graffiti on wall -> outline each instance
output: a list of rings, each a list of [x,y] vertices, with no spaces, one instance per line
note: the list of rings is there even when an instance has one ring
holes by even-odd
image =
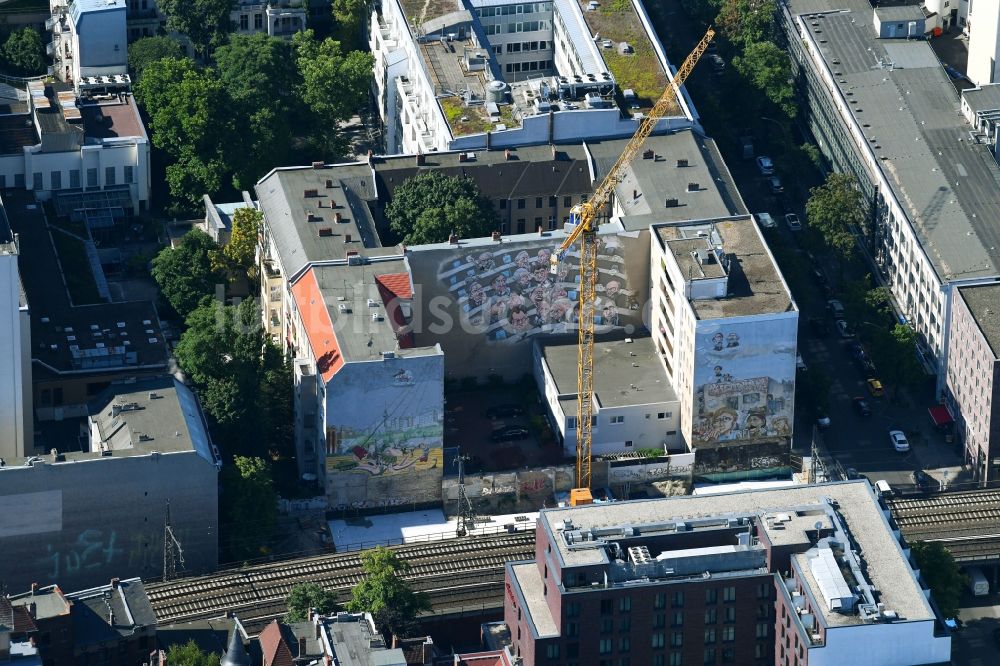
[[[568,253],[554,274],[550,272],[551,239],[544,246],[520,244],[476,249],[466,256],[447,259],[440,264],[437,277],[458,305],[460,314],[467,328],[482,331],[489,341],[497,343],[514,343],[541,333],[566,333],[576,330],[579,312],[579,255],[574,250]],[[626,320],[639,320],[640,303],[629,283],[621,239],[611,235],[598,238],[598,298],[595,322],[601,332],[627,326]]]
[[[692,438],[695,444],[790,436],[793,422],[795,355],[795,320],[791,318],[744,324],[722,324],[699,331],[696,340],[695,394],[696,400]]]

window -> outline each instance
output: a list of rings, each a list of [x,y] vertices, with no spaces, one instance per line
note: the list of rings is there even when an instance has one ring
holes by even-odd
[[[566,617],[578,617],[580,610],[580,606],[578,602],[570,602],[566,604]]]
[[[716,651],[714,647],[705,648],[704,657],[703,664],[715,664],[716,660]]]
[[[132,184],[134,181],[134,167],[130,165],[124,165],[124,182],[127,184]]]
[[[541,197],[536,197],[536,201],[535,206],[537,208],[542,208],[543,206],[543,198]]]
[[[760,583],[757,588],[757,599],[769,599],[771,594],[772,586],[770,583]]]
[[[734,663],[735,659],[735,654],[733,648],[723,648],[722,653],[722,663]]]
[[[704,641],[706,644],[715,643],[716,641],[716,631],[715,627],[705,628],[704,635]]]
[[[602,617],[601,620],[601,627],[600,629],[601,633],[612,633],[614,629],[614,623],[612,617]]]
[[[706,589],[705,600],[705,604],[713,604],[717,602],[717,594],[718,590],[714,588]]]
[[[538,231],[538,230],[542,229],[543,222],[543,218],[541,217],[535,217],[534,220],[534,231]]]
[[[658,632],[651,634],[651,648],[663,648],[665,643],[665,638],[663,632]]]
[[[683,645],[683,632],[676,631],[678,632],[671,632],[670,638],[670,642],[671,646],[675,647],[679,647]]]
[[[677,434],[677,431],[675,430],[670,430],[666,431],[666,433],[667,436],[672,436]]]
[[[255,30],[263,30],[263,13],[255,13],[254,18],[254,26]]]
[[[570,638],[578,637],[579,632],[578,623],[574,622],[567,622],[566,629],[566,636]]]
[[[760,659],[766,657],[766,645],[762,643],[756,643],[755,646],[755,658]]]
[[[682,666],[682,653],[678,652],[671,652],[669,659],[669,666]]]
[[[733,586],[723,588],[723,602],[731,602],[735,601],[736,593],[736,588]]]
[[[619,652],[626,653],[630,651],[630,637],[624,636],[619,638]]]
[[[22,173],[16,173],[15,176],[15,188],[22,189],[25,187],[25,175]]]
[[[680,608],[684,606],[684,591],[675,591],[672,596],[671,605],[674,608]]]
[[[653,605],[654,609],[662,609],[666,607],[666,595],[662,593],[657,593],[654,598],[654,603]]]
[[[569,208],[572,206],[572,198],[569,196],[565,196],[564,199],[564,207]]]
[[[717,612],[716,608],[709,608],[705,610],[705,615],[704,624],[715,624],[717,621]]]
[[[653,615],[653,628],[665,628],[665,615],[661,613]]]
[[[756,638],[767,638],[769,631],[769,627],[768,623],[758,622],[756,626]]]
[[[600,601],[600,611],[601,615],[609,615],[613,614],[613,600],[609,599],[605,599]]]
[[[599,654],[606,655],[611,653],[613,649],[613,639],[609,638],[602,638],[599,642]]]
[[[736,611],[735,607],[730,606],[725,608],[725,617],[724,621],[727,623],[732,623],[736,621]]]
[[[247,31],[249,28],[249,16],[245,14],[240,14],[240,31]]]
[[[627,596],[619,598],[619,611],[623,613],[627,613],[631,611],[631,597]]]
[[[671,626],[674,627],[679,627],[683,626],[684,615],[682,611],[675,611],[673,614]]]
[[[522,198],[521,198],[517,200],[517,208],[519,209],[523,209],[525,208],[526,200]]]
[[[106,167],[105,185],[116,185],[116,170],[114,166]]]
[[[572,416],[567,418],[567,430],[575,430],[576,428],[576,418]]]
[[[51,190],[57,190],[62,188],[61,175],[63,174],[59,171],[51,171],[50,176]]]
[[[623,424],[625,416],[621,415],[611,416],[609,420],[610,424]]]
[[[76,169],[72,169],[69,173],[70,177],[70,188],[78,188],[81,186],[80,181],[80,170]]]
[[[631,617],[626,615],[620,618],[619,623],[619,632],[629,632],[631,629]]]
[[[546,657],[550,659],[556,659],[560,657],[560,648],[559,644],[546,644]]]
[[[556,217],[554,216],[549,216],[548,221],[548,228],[550,231],[556,229]]]
[[[525,233],[525,218],[518,218],[516,226],[518,235]]]
[[[33,182],[32,189],[37,190],[43,190],[43,176],[41,172],[33,172]]]
[[[557,207],[558,203],[558,198],[555,196],[550,196],[549,199],[549,206],[552,207]]]
[[[735,639],[735,626],[725,626],[722,630],[722,640],[725,642],[733,642]]]

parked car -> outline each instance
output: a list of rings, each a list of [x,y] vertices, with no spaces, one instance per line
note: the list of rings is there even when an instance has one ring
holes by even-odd
[[[524,414],[523,408],[515,404],[503,404],[489,408],[486,412],[487,417],[491,419],[510,418],[520,416]]]
[[[716,53],[710,53],[707,57],[708,62],[713,72],[717,74],[725,72],[726,64],[722,57]]]
[[[865,398],[858,396],[860,397],[854,397],[852,401],[855,409],[861,416],[866,417],[871,416],[871,409],[868,402]]]
[[[821,411],[817,413],[817,420],[816,418],[817,425],[820,429],[824,429],[828,428],[831,424],[831,420],[829,416]]]
[[[759,225],[762,228],[774,228],[776,224],[773,218],[768,212],[762,212],[755,215]]]
[[[827,303],[826,309],[832,314],[835,319],[842,319],[845,311],[842,303],[837,299],[829,299]]]
[[[880,381],[876,378],[873,377],[866,380],[866,385],[870,394],[874,397],[882,397],[884,393],[884,388]]]
[[[890,441],[896,451],[902,453],[909,452],[910,446],[905,434],[901,430],[895,429],[889,431],[889,435]]]
[[[852,480],[861,478],[859,473],[857,469],[849,466],[846,470],[846,475],[848,480]]]
[[[776,195],[782,194],[784,191],[783,186],[779,177],[771,175],[768,179],[768,186],[771,194]]]
[[[848,347],[850,353],[854,359],[859,360],[864,360],[866,356],[864,348],[860,342],[856,341],[852,341]]]
[[[925,492],[931,490],[933,487],[933,479],[921,469],[918,469],[911,473],[911,479],[918,490]]]
[[[826,321],[820,317],[812,317],[808,319],[808,324],[811,332],[818,337],[825,337],[829,335],[829,328]]]
[[[850,332],[848,323],[842,319],[837,319],[835,323],[836,328],[841,338],[848,339],[853,337],[853,334]]]
[[[793,213],[789,213],[784,216],[785,222],[789,229],[794,232],[802,231],[802,226],[797,215]]]
[[[526,428],[519,426],[508,426],[493,431],[490,438],[494,442],[503,442],[520,440],[528,437],[529,432]]]
[[[756,157],[756,164],[759,171],[762,176],[771,176],[774,172],[774,165],[770,157],[763,155]]]

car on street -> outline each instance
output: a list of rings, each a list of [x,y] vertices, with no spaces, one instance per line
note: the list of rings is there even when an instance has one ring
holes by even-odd
[[[509,426],[492,431],[491,438],[492,442],[503,442],[521,440],[527,438],[529,433],[526,427],[519,426]]]
[[[784,192],[783,186],[779,177],[775,176],[770,176],[767,181],[770,193],[774,195],[778,195]]]
[[[719,74],[724,73],[726,66],[726,64],[722,57],[716,53],[710,53],[707,57],[708,64],[714,73]]]
[[[808,320],[808,326],[813,335],[817,337],[825,337],[829,335],[829,328],[826,321],[821,317],[810,317]]]
[[[872,377],[866,380],[866,385],[870,394],[874,397],[882,397],[884,393],[884,388],[880,381],[876,378]]]
[[[789,229],[794,232],[802,231],[802,225],[798,217],[795,213],[789,213],[784,216],[785,222]]]
[[[832,314],[835,319],[839,319],[843,318],[845,310],[843,304],[837,299],[829,299],[827,303],[826,309]]]
[[[860,342],[856,341],[852,341],[848,346],[848,349],[852,357],[856,360],[864,360],[866,356],[864,348]]]
[[[770,157],[763,155],[756,157],[756,164],[759,171],[762,176],[771,176],[774,172],[774,165]]]
[[[909,452],[910,446],[908,441],[903,431],[896,429],[888,431],[890,441],[896,451],[902,453]]]
[[[853,398],[852,402],[855,409],[861,417],[867,417],[871,416],[871,409],[869,403],[865,398],[859,396]]]
[[[860,475],[857,469],[852,467],[846,468],[846,475],[848,480],[852,480],[860,478]]]
[[[516,417],[524,414],[523,408],[515,404],[501,404],[487,409],[486,416],[491,419],[496,419]]]
[[[835,323],[836,328],[840,337],[845,339],[849,339],[853,337],[853,334],[849,331],[849,326],[846,320],[842,319],[837,319]]]
[[[831,424],[831,420],[829,415],[822,411],[817,412],[817,417],[816,421],[817,425],[820,429],[827,429]]]
[[[776,223],[773,218],[769,213],[764,212],[760,213],[756,213],[756,217],[760,227],[763,228],[772,228],[776,227]]]
[[[933,489],[934,480],[920,468],[911,473],[911,480],[918,490],[925,492]]]

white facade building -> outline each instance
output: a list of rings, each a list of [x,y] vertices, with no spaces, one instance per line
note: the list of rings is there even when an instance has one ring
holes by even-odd
[[[265,33],[274,37],[289,38],[297,32],[305,31],[307,24],[307,4],[305,0],[272,0],[268,2],[256,2],[252,0],[238,0],[231,14],[231,19],[237,34]]]
[[[33,418],[32,413],[30,325],[28,307],[21,285],[18,267],[18,249],[9,232],[5,215],[0,209],[0,241],[6,235],[7,239],[0,243],[0,423],[4,424],[0,434],[0,459],[11,459],[23,457],[33,452]]]
[[[968,3],[964,0],[952,0],[968,10],[968,22],[966,28],[968,35],[968,51],[967,76],[978,86],[1000,82],[1000,70],[997,65],[1000,60],[1000,3],[980,0]]]
[[[54,61],[54,73],[61,81],[78,83],[85,77],[95,77],[125,75],[127,70],[127,28],[125,0],[75,0],[71,3],[61,0],[50,0],[51,17],[46,26],[52,30],[53,40],[46,48]]]
[[[639,120],[672,79],[672,70],[639,0],[621,10],[622,36],[605,32],[598,44],[578,1],[558,0],[525,3],[502,0],[471,0],[468,8],[461,2],[434,4],[429,16],[428,8],[408,0],[381,0],[372,11],[368,43],[375,59],[373,93],[384,129],[384,152],[416,154],[437,151],[494,148],[632,136]],[[639,59],[631,66],[655,72],[656,89],[633,91],[639,84],[628,78],[629,67],[619,67],[620,81],[601,53],[605,49]],[[659,122],[658,130],[696,126],[696,114],[687,96],[681,94],[676,112]],[[623,107],[616,100],[616,88],[622,92]],[[640,40],[630,45],[625,39]]]

